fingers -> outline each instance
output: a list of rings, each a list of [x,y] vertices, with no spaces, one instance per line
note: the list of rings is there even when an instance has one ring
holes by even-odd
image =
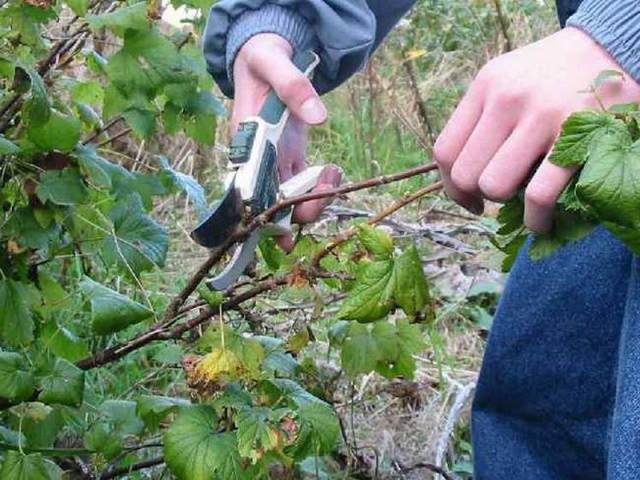
[[[481,194],[478,183],[480,176],[495,154],[509,136],[516,120],[509,118],[502,113],[492,108],[485,111],[480,119],[473,132],[462,149],[450,172],[451,188],[455,196],[459,198],[464,196],[474,198],[474,203],[465,206],[473,211],[481,208],[480,200]]]
[[[545,156],[551,147],[554,138],[552,132],[534,119],[523,122],[516,128],[495,154],[478,179],[478,186],[484,197],[490,200],[498,202],[504,202],[515,196],[541,158]]]
[[[323,123],[327,117],[327,110],[308,78],[295,66],[287,55],[273,53],[269,55],[255,55],[249,66],[252,72],[267,83],[275,90],[279,97],[290,109],[293,113],[307,124],[314,125]]]
[[[525,190],[525,206],[524,221],[526,226],[531,230],[537,233],[546,233],[553,227],[553,214],[557,200],[575,172],[575,168],[571,169],[560,167],[545,159],[532,178]]]
[[[308,223],[313,221],[318,218],[324,208],[332,202],[333,197],[329,197],[321,199],[313,200],[299,205],[294,209],[293,220],[296,223]],[[312,191],[317,192],[330,190],[339,186],[342,179],[342,169],[335,165],[328,165],[321,173],[316,186]],[[294,244],[293,236],[289,234],[278,237],[277,240],[278,245],[285,251],[289,251],[293,248]]]
[[[318,218],[323,209],[333,201],[333,197],[328,197],[306,202],[299,205],[295,208],[293,219],[295,223],[308,223],[312,222]],[[312,192],[320,192],[330,190],[339,186],[342,179],[342,169],[335,165],[328,165],[321,173],[317,184]]]
[[[284,182],[301,171],[306,168],[305,160],[308,132],[308,128],[306,124],[294,115],[289,118],[278,145],[278,168],[280,181]]]
[[[451,172],[456,160],[474,129],[482,113],[483,96],[479,87],[474,84],[463,98],[437,140],[434,146],[434,159],[439,167],[446,192],[456,202],[477,213],[482,212],[482,202],[474,195],[470,195],[456,188],[451,179]]]

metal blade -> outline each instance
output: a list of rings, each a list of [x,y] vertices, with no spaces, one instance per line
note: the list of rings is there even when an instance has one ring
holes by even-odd
[[[211,280],[208,285],[214,289],[220,291],[227,289],[237,280],[254,258],[255,252],[261,236],[260,230],[254,230],[244,243],[238,246],[233,255],[230,261],[222,272]]]
[[[242,200],[238,191],[235,187],[235,176],[224,195],[208,217],[197,226],[191,233],[191,238],[200,245],[209,248],[214,248],[219,246],[233,234],[238,225],[242,222],[243,204]]]

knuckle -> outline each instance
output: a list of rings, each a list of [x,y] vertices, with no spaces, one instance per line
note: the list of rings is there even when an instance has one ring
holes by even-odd
[[[503,109],[515,109],[520,107],[523,105],[524,97],[518,90],[513,87],[506,87],[502,86],[496,88],[493,95],[493,100],[498,108]]]
[[[460,163],[456,163],[453,167],[451,171],[451,180],[454,186],[460,191],[464,193],[471,194],[476,193],[478,190],[477,180],[474,176],[470,175],[468,171],[463,168],[461,168]]]
[[[455,158],[453,156],[450,149],[446,146],[444,141],[438,141],[435,145],[433,149],[433,158],[435,162],[441,170],[450,171],[454,163]]]
[[[307,78],[301,75],[296,75],[283,81],[278,93],[285,102],[301,102],[311,95],[309,82]]]
[[[530,205],[546,209],[554,206],[556,201],[556,195],[551,191],[543,186],[539,186],[536,184],[530,184],[525,191],[525,202]]]
[[[496,178],[492,175],[483,174],[478,181],[478,187],[484,197],[490,200],[498,202],[504,202],[510,199],[515,195],[517,190],[511,185]]]

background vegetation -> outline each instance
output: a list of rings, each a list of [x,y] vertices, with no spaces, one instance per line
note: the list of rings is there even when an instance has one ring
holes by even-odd
[[[320,222],[303,230],[293,254],[283,255],[269,242],[262,242],[260,261],[244,281],[222,296],[198,285],[221,257],[194,246],[187,234],[199,216],[219,196],[228,134],[225,105],[205,70],[197,43],[211,0],[175,1],[190,9],[192,19],[178,30],[162,21],[165,4],[93,0],[0,0],[0,479],[319,478],[469,478],[472,456],[467,418],[484,341],[502,283],[499,254],[489,247],[497,222],[469,216],[429,189],[436,174],[411,175],[404,181],[353,192],[334,203]],[[347,180],[356,182],[428,164],[433,141],[474,73],[491,57],[540,37],[556,27],[551,2],[422,0],[385,43],[365,71],[328,97],[330,121],[313,131],[310,163],[336,162],[345,169]],[[368,288],[369,279],[385,279],[382,291]],[[362,226],[366,219],[380,228]]]

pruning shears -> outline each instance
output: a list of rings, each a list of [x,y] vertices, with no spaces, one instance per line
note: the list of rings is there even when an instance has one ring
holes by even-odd
[[[228,172],[225,178],[225,193],[207,218],[191,232],[191,238],[200,245],[209,248],[219,247],[248,219],[263,213],[280,199],[307,193],[316,185],[323,167],[310,167],[281,184],[277,167],[277,146],[291,112],[273,90],[268,96],[258,116],[251,117],[242,122],[232,139],[229,152]],[[214,290],[224,290],[233,284],[254,258],[256,248],[263,235],[280,235],[290,232],[293,206],[278,212],[270,223],[253,231],[243,243],[238,244],[229,262],[219,275],[207,283]],[[312,51],[305,51],[294,55],[293,62],[309,79],[319,62],[318,56]]]

